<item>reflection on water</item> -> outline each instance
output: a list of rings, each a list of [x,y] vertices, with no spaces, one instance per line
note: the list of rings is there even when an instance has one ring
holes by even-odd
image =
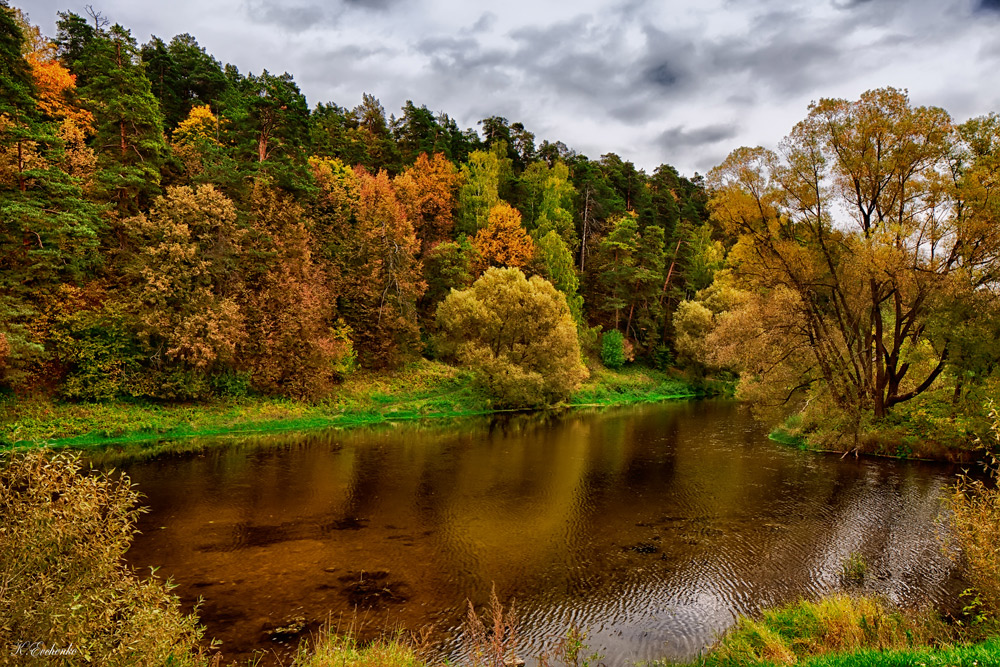
[[[311,628],[330,618],[348,625],[355,609],[367,632],[432,625],[443,652],[455,654],[467,599],[483,605],[494,582],[502,599],[515,598],[528,654],[537,654],[572,622],[584,628],[609,665],[659,657],[688,658],[707,645],[742,612],[838,589],[841,564],[854,551],[866,555],[871,589],[905,605],[946,600],[951,567],[936,538],[936,522],[949,468],[911,463],[847,459],[802,453],[772,444],[742,406],[725,402],[694,402],[562,415],[557,418],[469,422],[447,430],[412,427],[288,436],[258,447],[218,447],[198,455],[163,458],[126,468],[151,507],[128,558],[136,567],[161,566],[160,574],[172,577],[186,603],[204,597],[199,613],[230,659],[252,650],[280,648],[266,632],[294,616],[304,617]]]

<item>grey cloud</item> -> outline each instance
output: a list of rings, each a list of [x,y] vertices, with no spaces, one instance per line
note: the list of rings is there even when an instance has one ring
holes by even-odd
[[[246,14],[253,22],[273,25],[294,32],[302,32],[311,28],[334,25],[341,21],[346,11],[373,11],[384,12],[398,5],[403,0],[335,0],[324,2],[302,2],[289,4],[286,0],[244,0],[243,7]]]
[[[274,25],[295,32],[300,32],[320,23],[330,21],[332,18],[328,11],[321,7],[307,4],[301,5],[283,6],[269,0],[247,0],[244,5],[244,9],[248,17],[254,22]]]
[[[497,20],[497,16],[491,12],[484,12],[472,26],[471,29],[474,32],[485,32],[491,29],[495,24]]]
[[[1000,0],[978,0],[976,7],[978,10],[993,11],[1000,11]]]
[[[397,4],[400,0],[342,0],[344,4],[353,7],[375,10],[385,10],[390,8]]]
[[[656,144],[663,148],[676,150],[713,144],[733,138],[738,135],[740,128],[734,124],[715,124],[689,129],[682,125],[665,130],[656,138]]]

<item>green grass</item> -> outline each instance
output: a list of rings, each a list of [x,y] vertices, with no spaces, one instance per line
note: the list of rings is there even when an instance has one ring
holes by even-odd
[[[63,447],[91,450],[118,447],[137,457],[153,456],[163,452],[200,449],[203,445],[193,439],[229,435],[254,435],[327,428],[355,428],[421,420],[445,420],[493,413],[489,400],[477,389],[472,372],[423,359],[396,371],[355,373],[325,401],[312,403],[276,398],[247,398],[183,404],[160,404],[144,402],[66,403],[38,399],[0,404],[0,448]],[[618,372],[599,368],[568,402],[569,407],[604,406],[693,398],[720,392],[715,385],[697,386],[664,372],[634,366]]]
[[[685,665],[689,667],[773,667],[781,665],[806,665],[812,667],[867,667],[951,665],[1000,665],[1000,638],[992,637],[982,640],[997,631],[996,625],[982,626],[964,638],[983,643],[964,644],[958,641],[957,629],[928,614],[895,609],[876,599],[835,594],[814,602],[805,601],[764,611],[757,617],[740,619],[707,654]],[[648,667],[678,665],[662,661],[649,663]]]
[[[1000,638],[994,637],[980,644],[955,646],[938,649],[909,649],[886,651],[864,650],[849,654],[840,654],[816,657],[799,663],[806,667],[930,667],[935,666],[946,667],[995,667],[1000,665]]]
[[[808,449],[809,445],[805,438],[799,435],[795,435],[781,428],[777,428],[769,433],[769,439],[783,445],[797,448],[803,450]]]
[[[411,645],[398,636],[380,638],[368,644],[361,644],[351,635],[340,635],[324,630],[314,642],[300,645],[292,667],[427,667]]]
[[[136,445],[161,440],[232,434],[266,433],[334,427],[348,428],[428,418],[450,418],[489,413],[489,402],[475,389],[470,373],[435,362],[419,361],[395,372],[356,374],[347,381],[333,397],[315,404],[279,398],[252,398],[169,405],[149,403],[55,403],[43,400],[9,403],[0,408],[0,446],[19,448],[44,445],[85,449],[110,445]]]
[[[575,407],[596,406],[623,405],[681,399],[697,398],[730,393],[732,388],[725,383],[709,381],[695,382],[677,374],[635,365],[631,365],[617,371],[600,366],[591,369],[591,375],[571,398],[568,404]]]

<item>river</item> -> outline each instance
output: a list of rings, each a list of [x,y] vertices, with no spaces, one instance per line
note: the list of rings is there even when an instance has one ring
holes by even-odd
[[[296,638],[268,633],[295,618],[305,619],[305,637],[325,621],[367,637],[386,630],[427,628],[440,657],[462,655],[462,623],[469,600],[481,608],[494,586],[503,603],[515,600],[524,658],[551,648],[571,623],[581,628],[609,666],[656,658],[689,659],[707,646],[742,613],[843,589],[842,565],[853,552],[862,554],[869,566],[864,589],[905,605],[943,604],[953,600],[957,583],[939,540],[942,495],[954,472],[949,466],[804,453],[772,443],[744,405],[725,401],[698,401],[536,416],[461,421],[444,426],[398,426],[372,430],[326,431],[218,443],[198,454],[170,455],[124,467],[149,506],[127,559],[137,568],[171,577],[188,609],[202,597],[199,614],[229,661],[265,649],[265,663],[287,656]]]

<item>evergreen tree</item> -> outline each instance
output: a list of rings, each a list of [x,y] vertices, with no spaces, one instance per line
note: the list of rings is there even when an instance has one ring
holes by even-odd
[[[114,203],[122,213],[135,213],[159,192],[160,170],[166,152],[162,116],[141,62],[137,45],[128,30],[116,24],[106,32],[101,32],[88,46],[87,60],[92,68],[88,85],[80,93],[95,116],[96,136],[94,142],[98,157],[98,178],[105,197]]]

